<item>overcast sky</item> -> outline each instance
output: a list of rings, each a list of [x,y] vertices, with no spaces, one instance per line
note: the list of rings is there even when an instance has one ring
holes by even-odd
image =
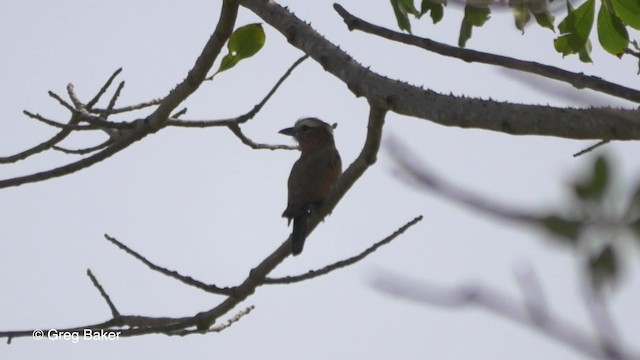
[[[370,287],[374,274],[384,271],[448,288],[471,283],[485,285],[522,300],[515,273],[530,266],[538,275],[552,312],[589,332],[593,331],[578,288],[580,266],[574,252],[538,230],[500,222],[408,185],[397,176],[388,153],[383,148],[378,161],[342,200],[330,217],[309,237],[303,255],[288,259],[273,272],[279,276],[299,274],[359,253],[419,214],[425,219],[391,244],[356,265],[301,284],[262,287],[231,314],[254,304],[253,312],[223,333],[182,337],[154,335],[109,341],[80,341],[17,339],[10,345],[0,345],[0,357],[8,359],[62,358],[239,359],[427,359],[583,359],[581,354],[536,332],[474,307],[453,310],[417,304],[391,297]],[[215,306],[223,298],[201,292],[155,273],[103,239],[108,233],[158,264],[219,286],[233,286],[244,279],[251,268],[283,242],[291,230],[280,216],[286,204],[286,179],[298,152],[248,149],[224,128],[205,129],[165,129],[90,168],[68,176],[0,191],[0,331],[37,328],[58,328],[102,322],[110,317],[109,309],[84,272],[90,267],[123,315],[188,316]],[[87,102],[116,68],[124,69],[119,79],[127,81],[119,105],[126,105],[164,96],[184,78],[215,26],[221,1],[117,1],[23,1],[4,4],[0,24],[0,110],[0,155],[14,154],[48,138],[56,131],[23,116],[24,109],[66,122],[69,114],[46,94],[49,89],[65,97],[65,85],[72,81],[80,97]],[[576,160],[570,155],[595,143],[445,127],[389,113],[385,131],[420,155],[428,166],[455,184],[508,205],[539,211],[562,208],[568,201],[567,185],[592,161],[592,154]],[[606,104],[629,107],[634,105],[553,82],[535,82],[489,66],[465,63],[347,30],[329,1],[282,2],[373,71],[441,92],[513,102],[585,107]],[[367,104],[310,59],[301,65],[258,115],[242,129],[257,142],[291,144],[291,140],[276,133],[302,116],[314,116],[339,125],[334,135],[345,167],[357,156],[366,134]],[[188,119],[213,119],[236,116],[250,110],[302,53],[291,47],[279,33],[265,25],[267,41],[263,51],[201,87],[186,103]],[[594,45],[593,64],[582,65],[575,57],[563,59],[552,47],[553,32],[531,26],[523,36],[507,12],[497,12],[486,26],[476,30],[467,47],[556,65],[569,70],[591,74],[629,86],[638,85],[637,64],[627,57],[619,61]],[[611,312],[628,346],[640,336],[638,247],[626,254],[625,276],[611,298]],[[639,144],[612,143],[600,150],[616,163],[622,189],[640,179]],[[456,45],[462,13],[449,6],[440,25],[414,21],[414,34]],[[49,169],[78,159],[54,152],[0,168],[2,179]],[[348,10],[370,21],[395,29],[396,25],[388,0],[339,2]],[[70,148],[93,145],[105,139],[98,133],[78,135],[64,144]],[[241,7],[237,26],[261,21]]]

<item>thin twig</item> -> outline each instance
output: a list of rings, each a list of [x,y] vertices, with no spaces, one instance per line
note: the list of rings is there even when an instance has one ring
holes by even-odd
[[[213,326],[207,329],[194,329],[176,331],[166,334],[172,336],[184,336],[197,333],[202,334],[212,333],[213,332],[218,333],[230,327],[256,308],[253,304],[239,312],[231,318],[224,323],[216,326]]]
[[[101,113],[99,117],[100,120],[106,121],[109,116],[110,116],[113,109],[117,100],[119,97],[121,92],[125,85],[125,81],[121,81],[115,91],[114,94],[110,100],[107,108],[105,112]]]
[[[585,154],[590,152],[597,148],[610,142],[610,140],[603,140],[599,142],[580,151],[574,154],[573,153],[573,157],[578,157]]]
[[[621,358],[617,352],[621,345],[620,333],[615,323],[612,318],[606,305],[606,299],[604,295],[596,293],[592,283],[587,275],[583,274],[580,279],[580,294],[584,303],[585,308],[594,328],[596,331],[597,337],[603,351],[610,355],[610,357],[616,359]]]
[[[176,119],[183,115],[187,112],[188,109],[185,106],[184,108],[180,110],[170,117],[175,118],[177,118]]]
[[[101,150],[109,146],[114,143],[114,139],[110,138],[100,144],[92,147],[90,147],[79,149],[69,149],[59,146],[52,146],[52,149],[58,151],[68,154],[79,155],[85,155],[97,151]]]
[[[78,116],[71,116],[69,121],[62,130],[53,136],[49,139],[33,147],[16,154],[4,157],[0,157],[0,164],[9,163],[13,163],[27,158],[31,156],[50,149],[57,144],[63,140],[71,133],[71,129],[77,124],[78,120]]]
[[[84,104],[81,101],[77,95],[76,96],[74,85],[70,82],[67,86],[67,92],[73,104],[74,104],[75,110],[80,110],[85,108]]]
[[[90,125],[82,125],[72,124],[71,121],[66,124],[60,123],[49,119],[39,114],[35,114],[30,112],[26,110],[23,110],[23,114],[35,120],[39,121],[52,127],[63,129],[71,131],[80,131],[95,130],[97,127]],[[77,124],[82,117],[77,113],[71,117],[74,117],[78,120],[73,122]]]
[[[120,316],[119,312],[111,300],[109,296],[93,274],[91,270],[87,268],[87,275],[90,279],[95,288],[99,291],[100,294],[106,302],[109,307],[113,317],[116,318]]]
[[[304,55],[293,63],[279,79],[276,83],[259,103],[254,106],[251,110],[246,113],[234,118],[214,120],[178,120],[176,116],[168,120],[168,125],[180,127],[196,127],[200,128],[222,126],[230,126],[236,124],[241,124],[246,122],[254,117],[259,112],[278,89],[291,74],[295,68],[308,58],[308,55]],[[244,143],[250,146],[249,143]]]
[[[73,114],[77,112],[79,110],[72,106],[58,95],[52,91],[48,91],[48,95],[57,101],[64,107],[68,110]],[[72,87],[70,83],[69,86],[71,86]]]
[[[141,139],[149,134],[153,131],[148,126],[137,128],[129,132],[126,136],[120,138],[108,147],[99,152],[75,162],[64,165],[59,167],[44,171],[7,179],[0,180],[0,189],[29,183],[33,183],[47,180],[53,178],[67,175],[80,170],[91,166],[108,158],[118,152],[126,148],[133,143]]]
[[[162,101],[162,99],[154,99],[149,101],[127,106],[112,109],[109,114],[118,114],[122,113],[135,111],[143,109],[149,107],[159,105]],[[101,114],[107,112],[107,109],[95,108],[97,109],[90,109],[89,112],[96,114]]]
[[[266,144],[256,143],[245,135],[241,130],[239,125],[235,124],[231,124],[227,126],[240,140],[244,144],[248,146],[253,149],[257,149],[280,150],[294,150],[298,149],[298,146],[280,145],[272,145]]]
[[[108,79],[95,96],[86,104],[86,108],[88,109],[92,109],[97,103],[101,97],[111,85],[115,78],[122,72],[122,68],[118,68]]]
[[[234,288],[225,287],[223,288],[213,285],[209,285],[202,282],[191,277],[182,275],[175,271],[164,268],[153,263],[138,253],[109,235],[105,234],[105,238],[110,242],[117,246],[117,247],[141,262],[152,270],[180,281],[185,284],[192,286],[207,292],[222,295],[233,295]]]
[[[311,270],[305,274],[294,276],[288,276],[280,278],[266,278],[263,284],[289,284],[299,282],[321,276],[331,272],[351,265],[362,260],[366,257],[373,253],[381,247],[389,243],[402,234],[411,227],[419,222],[423,219],[422,214],[404,225],[387,237],[377,242],[358,255],[334,263],[317,270]]]

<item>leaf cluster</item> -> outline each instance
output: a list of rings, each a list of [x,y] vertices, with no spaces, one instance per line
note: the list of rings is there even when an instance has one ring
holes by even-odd
[[[544,216],[539,219],[540,226],[556,236],[576,247],[584,256],[584,264],[595,289],[600,289],[607,283],[615,284],[620,277],[621,272],[622,256],[628,246],[624,240],[630,236],[635,239],[636,245],[640,247],[640,183],[636,186],[630,199],[625,207],[621,207],[614,188],[616,171],[612,171],[610,161],[604,156],[599,156],[594,161],[589,171],[574,181],[571,185],[571,190],[574,199],[572,207],[569,212],[574,216],[555,214]]]
[[[582,62],[592,62],[591,55],[592,45],[589,38],[595,21],[597,29],[598,41],[602,49],[615,56],[620,57],[630,51],[630,46],[638,49],[637,41],[630,39],[629,29],[640,30],[640,0],[586,0],[575,9],[568,0],[566,4],[567,15],[557,24],[558,36],[554,41],[554,48],[564,56],[577,54]],[[549,7],[552,0],[508,0],[508,6],[513,15],[515,27],[523,33],[532,18],[541,27],[556,32],[555,17]],[[447,4],[446,0],[422,0],[419,12],[414,4],[414,0],[390,0],[399,28],[411,33],[410,15],[419,20],[425,13],[430,13],[433,23],[437,23],[444,17],[444,8]],[[492,7],[504,6],[504,2],[492,0],[466,0],[457,46],[465,47],[474,27],[481,27],[490,19]],[[596,18],[596,2],[600,3]]]

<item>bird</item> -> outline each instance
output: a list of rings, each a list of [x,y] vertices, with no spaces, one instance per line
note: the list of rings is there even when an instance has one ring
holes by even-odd
[[[293,227],[291,235],[292,253],[295,257],[302,252],[307,234],[307,223],[312,212],[319,208],[342,172],[342,164],[340,155],[336,148],[333,135],[334,126],[314,117],[308,117],[298,120],[293,126],[279,131],[280,134],[291,136],[298,142],[301,153],[299,158],[292,167],[288,180],[288,202],[282,216],[288,219],[288,225],[293,221]]]

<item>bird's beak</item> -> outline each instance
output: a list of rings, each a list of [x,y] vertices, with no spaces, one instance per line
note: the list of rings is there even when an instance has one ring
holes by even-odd
[[[292,127],[288,127],[290,128],[286,128],[279,131],[279,133],[284,135],[293,136],[295,135],[295,129]]]

